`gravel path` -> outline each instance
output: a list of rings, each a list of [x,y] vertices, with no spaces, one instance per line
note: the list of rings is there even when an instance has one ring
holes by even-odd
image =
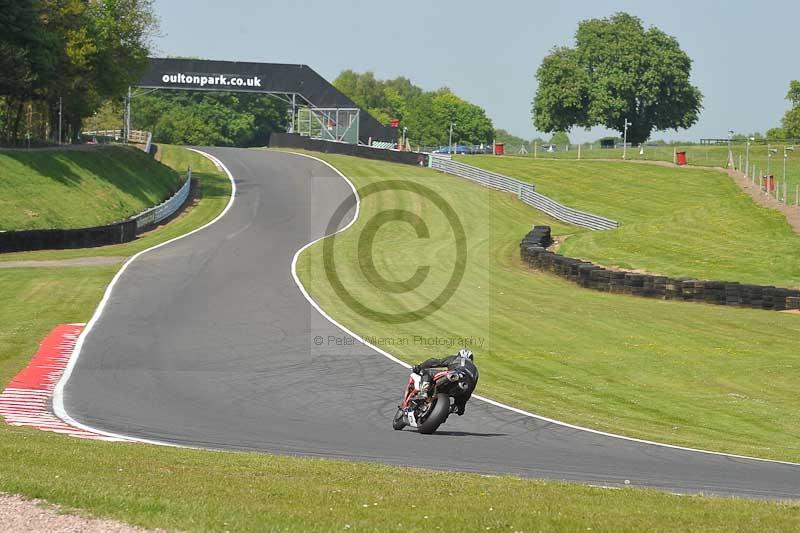
[[[14,495],[0,494],[0,531],[24,531],[30,533],[39,532],[56,533],[133,532],[156,531],[161,530],[146,530],[111,520],[90,518],[74,515],[64,514],[64,510],[57,506],[48,504],[39,500],[30,500]]]
[[[800,207],[784,204],[773,197],[769,196],[762,192],[758,184],[754,184],[750,179],[746,178],[742,172],[732,170],[727,173],[743,190],[751,196],[758,205],[778,210],[786,216],[788,221],[796,233],[800,233]]]
[[[69,259],[51,260],[23,260],[0,262],[0,269],[7,268],[23,268],[46,267],[94,266],[105,266],[119,264],[128,258],[124,256],[98,256],[96,257],[85,257]]]

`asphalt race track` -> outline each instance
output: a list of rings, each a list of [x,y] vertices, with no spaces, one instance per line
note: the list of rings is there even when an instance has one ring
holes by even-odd
[[[409,371],[363,345],[335,346],[327,337],[344,338],[344,334],[311,307],[293,281],[290,265],[296,250],[323,235],[332,213],[344,201],[354,201],[349,185],[324,164],[294,154],[236,149],[207,149],[227,166],[237,181],[238,193],[232,209],[217,223],[186,238],[147,253],[133,262],[120,278],[101,317],[87,337],[81,355],[64,390],[64,407],[74,420],[101,430],[139,438],[191,446],[331,457],[487,473],[511,473],[529,477],[585,481],[593,484],[647,486],[682,492],[701,492],[762,498],[800,498],[800,466],[726,457],[626,441],[545,422],[473,400],[464,417],[452,416],[435,436],[423,436],[412,430],[394,431],[390,423]],[[316,335],[327,339],[323,346],[315,346]]]

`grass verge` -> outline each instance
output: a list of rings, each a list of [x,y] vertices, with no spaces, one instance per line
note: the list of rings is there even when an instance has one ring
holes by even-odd
[[[256,454],[224,453],[163,448],[140,445],[91,443],[14,428],[2,428],[0,454],[16,458],[0,472],[0,490],[20,493],[147,527],[205,531],[437,531],[590,531],[665,531],[688,530],[719,531],[796,531],[800,524],[800,504],[679,496],[637,489],[611,490],[564,483],[523,480],[507,476],[487,477],[470,474],[432,472],[331,460],[304,459]],[[458,501],[459,513],[452,512],[453,501]],[[427,489],[420,495],[421,482]]]
[[[794,232],[782,214],[774,210],[757,206],[726,174],[717,171],[687,168],[679,169],[650,165],[597,161],[545,161],[526,158],[503,158],[488,156],[470,156],[461,160],[483,168],[535,183],[537,190],[569,206],[620,220],[621,226],[618,230],[599,232],[583,232],[568,239],[561,248],[562,253],[612,267],[640,269],[659,274],[795,287],[800,287],[800,261],[792,259],[800,256],[800,236]]]
[[[362,315],[332,289],[323,260],[323,241],[308,249],[300,258],[297,272],[315,299],[340,322],[411,363],[455,347],[429,344],[426,339],[447,338],[462,339],[476,351],[482,373],[480,393],[547,416],[610,432],[686,446],[792,461],[800,460],[800,430],[795,422],[800,412],[797,340],[800,336],[800,320],[794,315],[678,302],[643,299],[584,290],[560,278],[527,270],[519,259],[518,241],[532,223],[552,224],[557,233],[569,230],[508,195],[488,190],[461,179],[423,169],[338,156],[316,154],[335,165],[359,187],[392,178],[424,185],[440,194],[460,216],[467,238],[467,269],[451,298],[440,310],[407,323],[393,324],[377,314],[404,312],[423,306],[448,285],[455,257],[452,231],[435,206],[412,194],[394,191],[372,195],[362,200],[359,222],[334,239],[333,261],[337,275],[355,298],[374,312]],[[431,265],[427,280],[417,288],[392,295],[363,274],[364,258],[371,257],[381,276],[397,282],[411,278],[418,266]],[[410,211],[425,220],[430,237],[420,239],[408,223],[396,222],[376,230],[370,223],[378,214],[396,209]],[[372,249],[359,245],[373,236]]]
[[[139,150],[120,147],[107,147],[102,149],[58,151],[0,151],[0,230],[71,228],[97,226],[122,220],[162,201],[178,188],[181,180],[179,173],[155,161]]]
[[[227,177],[215,167],[213,163],[203,156],[180,147],[166,145],[160,147],[161,161],[164,165],[184,173],[189,165],[193,167],[193,175],[200,183],[196,205],[186,210],[170,223],[131,242],[123,244],[93,248],[68,250],[47,250],[4,254],[0,254],[0,262],[23,260],[46,260],[69,259],[84,257],[115,256],[130,256],[142,250],[180,235],[213,219],[227,204],[230,193],[230,183]]]
[[[717,145],[701,145],[697,144],[678,146],[669,145],[628,148],[625,153],[626,159],[633,161],[657,161],[673,163],[675,152],[680,151],[686,152],[688,166],[728,168],[729,148],[726,143]],[[783,173],[783,153],[784,143],[753,143],[748,150],[746,143],[732,143],[731,149],[735,169],[743,170],[747,166],[751,167],[755,165],[758,175],[772,174],[782,185]],[[796,198],[795,194],[800,183],[800,159],[795,152],[788,151],[786,174],[788,203],[794,205]],[[581,160],[622,160],[623,148],[601,149],[598,144],[589,146],[582,146],[580,153]],[[538,151],[535,159],[578,160],[578,146],[572,146],[568,151],[561,146],[558,151],[551,153]],[[778,151],[770,158],[768,155],[770,148]],[[534,159],[533,153],[522,157]],[[511,148],[511,155],[519,157]]]
[[[217,531],[286,530],[300,531],[441,529],[530,531],[535,530],[671,531],[685,529],[728,531],[763,529],[794,531],[800,527],[800,504],[699,497],[683,497],[639,489],[609,490],[572,484],[425,471],[339,461],[178,449],[140,445],[83,441],[45,432],[0,424],[0,491],[26,495],[146,527]],[[28,361],[37,344],[54,324],[88,320],[116,268],[83,267],[42,269],[17,268],[0,271],[0,385],[5,385]],[[446,502],[459,501],[460,513],[453,514]],[[432,497],[420,497],[421,478]]]

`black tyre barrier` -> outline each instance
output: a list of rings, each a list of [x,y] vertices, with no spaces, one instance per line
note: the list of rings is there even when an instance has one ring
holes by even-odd
[[[704,303],[780,311],[800,308],[800,290],[768,286],[749,285],[735,282],[678,278],[607,269],[592,263],[558,254],[546,249],[552,242],[549,226],[537,226],[520,241],[521,259],[534,269],[554,274],[571,281],[583,287],[606,292],[662,299]]]
[[[427,154],[416,152],[407,152],[395,150],[383,149],[360,145],[316,139],[289,133],[271,133],[269,141],[269,148],[289,148],[347,155],[370,159],[422,166],[428,166]]]
[[[28,251],[64,249],[89,248],[130,242],[139,235],[167,223],[179,215],[192,201],[196,196],[198,183],[193,179],[190,184],[190,192],[184,202],[171,215],[160,221],[151,225],[137,228],[136,216],[123,221],[103,226],[86,228],[7,231],[0,231],[0,253],[6,253]]]
[[[54,249],[87,248],[128,242],[134,239],[136,235],[136,223],[134,219],[109,225],[89,228],[37,230],[0,232],[0,253]]]

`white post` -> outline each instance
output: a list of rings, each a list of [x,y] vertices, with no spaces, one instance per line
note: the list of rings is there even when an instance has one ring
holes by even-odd
[[[581,145],[579,142],[578,147],[578,152],[577,159],[580,160],[581,160]]]
[[[127,100],[126,111],[126,122],[125,142],[128,143],[130,142],[131,120],[131,108],[132,90],[130,86],[129,87]]]
[[[626,158],[627,142],[627,131],[629,124],[627,118],[625,118],[624,123],[624,128],[623,149],[623,160],[627,159]]]
[[[62,97],[59,97],[59,117],[58,138],[58,145],[62,145]]]
[[[749,154],[751,141],[748,139],[746,146],[746,164],[745,168],[747,169],[745,174],[745,178],[749,172],[750,168],[749,158]]]
[[[783,169],[783,184],[784,190],[783,199],[785,204],[786,202],[786,185],[787,187],[786,178],[786,164],[788,155],[786,149],[787,148],[784,148]]]

